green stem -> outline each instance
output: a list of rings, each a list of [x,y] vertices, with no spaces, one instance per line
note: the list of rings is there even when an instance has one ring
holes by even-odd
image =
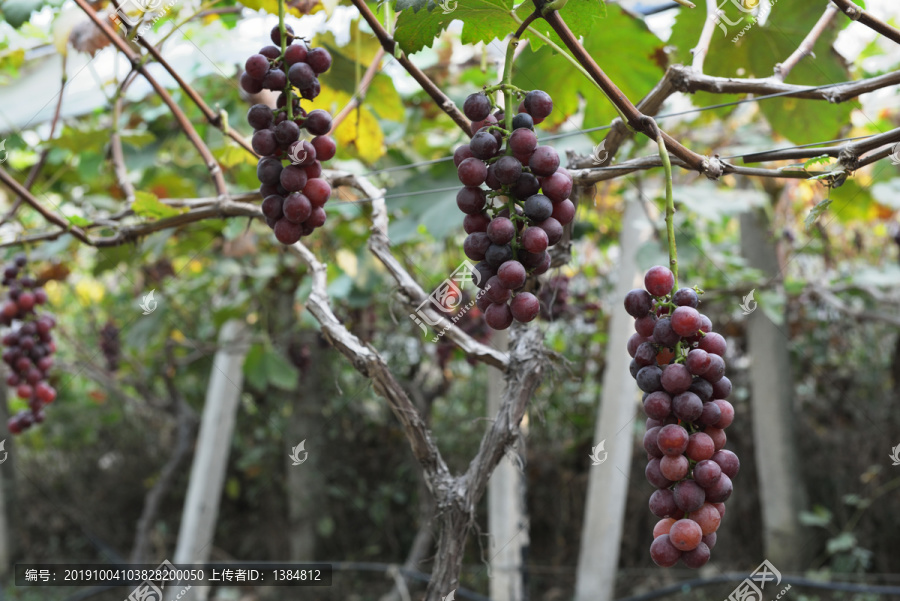
[[[670,160],[662,133],[658,129],[657,140],[659,150],[659,154],[665,171],[666,191],[666,215],[665,219],[666,223],[669,252],[669,266],[674,276],[674,289],[678,289],[677,251],[675,238],[674,221],[674,216],[675,210],[674,205],[672,175],[672,169]]]
[[[515,53],[515,49],[518,44],[519,38],[514,35],[510,39],[507,47],[502,78],[503,83],[506,87],[503,89],[504,101],[504,124],[508,137],[512,133],[513,107],[512,74]],[[514,198],[512,194],[508,192],[507,199],[507,204],[509,212],[509,218],[515,223],[514,219],[516,215],[516,206]],[[512,242],[513,256],[515,260],[518,256],[518,251],[515,239]],[[507,142],[506,155],[512,155],[512,150],[507,137]]]
[[[282,64],[286,66],[285,59],[284,61],[287,45],[287,35],[285,23],[285,0],[278,0],[279,16],[279,24],[281,47]],[[284,94],[286,99],[287,116],[288,120],[293,120],[292,93],[292,86],[290,80],[287,78]],[[286,70],[284,75],[288,76]]]

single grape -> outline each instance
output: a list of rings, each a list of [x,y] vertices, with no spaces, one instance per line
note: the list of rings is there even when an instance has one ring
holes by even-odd
[[[530,253],[543,253],[548,247],[549,240],[546,232],[538,227],[527,227],[521,235],[521,243],[523,248]]]
[[[665,489],[672,485],[673,482],[664,475],[661,470],[661,459],[657,458],[651,458],[648,463],[645,469],[645,476],[650,484],[659,489]]]
[[[287,84],[287,79],[285,73],[281,69],[275,68],[271,68],[263,79],[262,84],[263,88],[275,91],[284,89]]]
[[[653,535],[654,539],[659,536],[666,535],[668,534],[672,525],[677,521],[673,518],[663,518],[655,525],[653,531]]]
[[[660,473],[667,479],[674,482],[681,480],[687,476],[689,468],[689,463],[688,458],[683,455],[670,456],[666,455],[660,459]]]
[[[285,62],[288,67],[296,63],[305,62],[307,55],[307,48],[302,44],[294,44],[287,47],[284,58]]]
[[[701,542],[694,549],[682,553],[681,558],[682,562],[688,567],[693,569],[697,569],[708,563],[711,554],[709,546]]]
[[[533,119],[530,114],[524,113],[519,113],[513,117],[513,121],[512,124],[513,130],[523,129],[533,129],[534,125]]]
[[[325,212],[323,206],[314,208],[312,213],[305,223],[305,225],[308,225],[314,228],[321,227],[326,222],[327,216]]]
[[[550,146],[543,145],[536,147],[529,161],[529,166],[535,175],[544,176],[552,175],[559,168],[560,162],[558,154],[554,148]]]
[[[240,78],[240,84],[242,89],[249,94],[259,94],[263,89],[263,85],[261,80],[257,80],[253,78],[246,72],[243,72]]]
[[[647,416],[656,419],[662,420],[669,416],[671,410],[672,398],[666,393],[661,391],[657,391],[648,394],[643,403],[643,407]]]
[[[652,308],[652,298],[646,290],[640,289],[634,289],[625,295],[624,304],[626,312],[633,317],[638,318],[646,316]]]
[[[463,223],[464,231],[468,234],[473,233],[478,231],[485,232],[491,221],[490,217],[484,212],[476,214],[467,214],[464,218]]]
[[[709,332],[702,339],[699,344],[699,347],[709,353],[723,357],[727,347],[725,339],[720,334],[713,332]]]
[[[641,335],[642,342],[638,347],[634,353],[634,357],[637,363],[642,367],[656,364],[657,351],[654,345]],[[635,334],[639,336],[641,334]]]
[[[569,198],[573,188],[573,184],[572,179],[557,169],[555,173],[548,177],[544,178],[542,185],[543,194],[547,196],[555,204],[560,203]]]
[[[663,454],[658,445],[658,435],[662,427],[654,427],[647,430],[643,438],[643,446],[648,455],[655,458],[661,458]]]
[[[270,33],[270,37],[272,41],[275,46],[281,46],[281,34],[280,27],[277,25],[272,28]],[[289,24],[285,24],[286,39],[286,44],[290,44],[294,38],[294,34],[293,30]]]
[[[300,90],[309,89],[317,79],[316,74],[310,65],[305,62],[299,62],[290,66],[288,73],[288,78],[293,86],[297,87]]]
[[[675,396],[672,403],[673,413],[681,420],[687,422],[694,422],[699,419],[702,414],[703,404],[697,395],[691,392],[687,391]],[[672,364],[666,370],[671,369]],[[663,377],[666,376],[664,371]]]
[[[486,253],[485,260],[492,266],[499,269],[499,268],[503,263],[512,259],[513,257],[513,253],[512,249],[508,244],[506,245],[491,244]]]
[[[654,392],[661,389],[660,379],[663,371],[657,366],[653,365],[654,366],[647,366],[640,369],[637,375],[636,380],[638,387],[645,392]]]
[[[328,134],[332,126],[332,117],[328,112],[321,109],[316,109],[309,112],[304,122],[304,128],[315,136],[320,136]]]
[[[257,130],[262,130],[267,128],[272,124],[273,118],[272,110],[266,104],[255,104],[248,110],[247,119],[250,126]]]
[[[669,347],[673,347],[679,342],[680,338],[676,332],[672,328],[670,318],[666,317],[657,320],[654,327],[653,339],[657,343],[663,346]]]
[[[491,221],[487,228],[487,234],[493,243],[499,245],[505,245],[510,243],[516,235],[516,227],[512,221],[505,217],[497,217]]]
[[[274,184],[279,182],[282,169],[282,163],[277,159],[266,157],[260,160],[257,167],[257,178],[262,183]]]
[[[479,261],[484,260],[486,251],[492,242],[484,232],[477,232],[468,235],[465,240],[463,247],[465,255],[474,261]]]
[[[508,143],[514,154],[521,155],[531,155],[537,146],[537,138],[534,132],[529,129],[515,129],[509,137]]]
[[[712,461],[718,464],[721,468],[723,473],[730,478],[734,478],[738,473],[740,466],[740,461],[736,454],[729,450],[723,449],[717,451],[711,457]]]
[[[687,288],[679,288],[673,296],[673,302],[677,305],[691,307],[696,309],[699,303],[699,298],[697,294],[693,289]]]
[[[711,459],[715,453],[713,440],[708,435],[702,432],[697,432],[690,435],[688,445],[685,453],[689,459],[696,462]]]
[[[664,389],[671,394],[678,395],[689,390],[692,383],[692,377],[690,372],[686,366],[678,363],[667,365],[663,371],[661,379],[661,383]],[[699,407],[698,409],[698,417],[699,415]]]
[[[694,549],[701,543],[701,539],[703,535],[701,528],[696,522],[688,519],[681,519],[671,526],[669,534],[669,538],[674,547],[682,551],[689,551]]]
[[[514,197],[520,200],[524,200],[538,193],[540,189],[540,184],[536,177],[531,173],[523,172],[515,183],[511,186],[510,191]]]
[[[306,61],[316,74],[320,74],[328,71],[332,63],[332,58],[329,52],[324,48],[314,48],[308,51]]]
[[[289,245],[298,242],[302,234],[302,229],[301,225],[292,222],[285,218],[282,218],[276,222],[274,229],[276,239],[283,244]]]
[[[270,195],[265,198],[262,203],[261,208],[264,215],[267,218],[275,220],[280,219],[283,215],[283,204],[284,200],[281,196],[275,195]]]
[[[491,166],[495,169],[495,175],[499,183],[503,185],[511,185],[517,182],[522,172],[522,166],[513,156],[504,156]]]
[[[312,214],[313,207],[309,199],[304,195],[298,192],[294,192],[286,197],[283,206],[284,218],[294,223],[300,224],[306,221]]]
[[[310,176],[306,185],[301,192],[309,199],[313,207],[320,207],[324,205],[330,197],[331,189],[330,185],[324,179],[316,178]],[[307,172],[309,175],[309,167],[307,167]]]
[[[494,156],[499,151],[499,145],[495,137],[492,133],[485,131],[480,131],[474,135],[469,144],[471,151],[476,158],[486,160]]]
[[[269,70],[269,59],[260,54],[254,54],[249,57],[245,63],[245,73],[254,80],[261,82]]]
[[[488,326],[496,330],[502,330],[506,329],[512,324],[513,316],[509,306],[505,302],[501,303],[495,303],[490,305],[485,312],[485,320]]]
[[[524,266],[520,262],[513,260],[504,262],[499,268],[497,276],[499,280],[500,285],[509,290],[516,290],[524,286],[527,276]]]
[[[671,517],[675,517],[682,513],[675,503],[673,492],[667,489],[657,489],[651,496],[649,502],[650,511],[659,518]]]
[[[573,221],[576,213],[576,208],[574,204],[571,200],[567,199],[553,206],[552,217],[559,221],[561,225],[565,226]]]
[[[702,375],[709,367],[711,362],[708,353],[701,349],[693,349],[688,354],[685,363],[691,374],[696,375]]]
[[[534,222],[541,222],[551,217],[553,210],[553,206],[550,199],[543,195],[537,194],[528,198],[524,204],[524,214]]]
[[[274,129],[275,138],[279,145],[283,148],[298,140],[301,132],[299,126],[292,121],[285,121],[278,124]]]
[[[299,192],[307,185],[308,177],[306,170],[302,167],[294,165],[289,165],[280,172],[280,184],[287,192]]]
[[[486,94],[480,92],[471,94],[465,100],[463,107],[463,111],[467,118],[473,121],[480,121],[486,119],[490,113],[491,107],[491,103]]]
[[[721,418],[721,410],[719,406],[712,402],[704,402],[700,417],[696,421],[700,424],[706,426],[715,426]]]
[[[715,423],[709,425],[714,425],[718,428],[722,429],[726,428],[732,424],[734,419],[734,408],[731,403],[723,399],[716,399],[709,404],[711,404],[719,409],[720,418]]]
[[[706,545],[710,551],[714,547],[717,539],[717,533],[713,533],[708,535],[704,535],[702,538],[702,544]],[[698,550],[700,547],[698,545]]]
[[[651,295],[659,297],[665,296],[669,294],[674,286],[674,275],[668,268],[661,266],[655,266],[646,272],[644,280],[645,287]]]
[[[679,425],[670,424],[662,427],[657,436],[657,443],[660,450],[663,454],[673,456],[683,454],[687,447],[689,438],[688,432],[684,428]]]
[[[689,390],[697,395],[704,404],[712,398],[712,384],[701,378],[694,378],[690,389]]]
[[[455,149],[453,158],[455,166],[459,167],[460,163],[467,158],[471,158],[474,156],[468,144],[465,144],[460,146]]]
[[[714,384],[724,376],[725,368],[725,363],[721,356],[709,353],[710,365],[708,369],[700,376],[712,384]]]
[[[527,323],[533,320],[540,312],[540,304],[539,300],[534,294],[527,292],[520,292],[515,296],[510,304],[511,312],[515,320],[521,323]]]
[[[334,157],[336,153],[336,143],[334,139],[329,136],[322,135],[324,136],[317,136],[310,141],[315,151],[316,159],[320,161],[327,161]]]
[[[482,188],[473,186],[466,186],[457,192],[457,206],[462,212],[471,215],[480,214],[485,206],[486,198],[485,192]]]
[[[720,503],[725,501],[731,496],[733,489],[732,481],[724,472],[715,483],[706,489],[706,501],[710,503]]]
[[[725,445],[727,441],[727,436],[723,429],[716,427],[705,427],[707,428],[703,431],[713,439],[714,445],[716,451],[721,450]]]
[[[718,480],[722,473],[721,467],[716,463],[710,460],[700,460],[694,467],[692,473],[695,482],[702,487],[707,489],[715,484]]]
[[[673,567],[684,554],[671,542],[670,534],[664,534],[655,538],[650,547],[650,553],[652,561],[657,565],[661,567]]]
[[[553,106],[552,99],[547,93],[540,90],[534,90],[526,93],[523,103],[526,112],[532,116],[535,123],[539,123],[545,119],[551,113]]]
[[[461,162],[458,168],[458,175],[461,182],[467,186],[479,186],[484,182],[487,175],[487,167],[484,162],[476,158],[467,158]]]

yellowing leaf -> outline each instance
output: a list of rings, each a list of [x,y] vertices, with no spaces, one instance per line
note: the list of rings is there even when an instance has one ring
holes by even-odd
[[[170,207],[159,201],[156,195],[138,190],[135,194],[135,200],[132,206],[134,213],[140,216],[160,219],[177,215],[188,211],[187,207],[179,208]]]
[[[224,167],[233,167],[243,163],[255,165],[258,161],[253,155],[243,148],[235,145],[230,144],[215,150],[214,149],[213,153],[218,163]]]
[[[104,298],[104,287],[95,280],[84,279],[78,282],[75,286],[75,292],[82,304],[86,306],[98,303]]]
[[[341,123],[335,131],[333,135],[340,151],[351,151],[355,149],[357,156],[365,162],[372,163],[376,161],[385,154],[384,143],[384,135],[377,120],[368,108],[362,106],[352,110]],[[316,100],[316,107],[325,109],[336,115],[352,98],[350,94],[323,85],[319,96]]]
[[[278,0],[239,0],[241,4],[252,10],[263,10],[271,14],[278,15]],[[298,17],[303,16],[301,12],[295,8],[291,7],[290,5],[286,5],[286,13]]]

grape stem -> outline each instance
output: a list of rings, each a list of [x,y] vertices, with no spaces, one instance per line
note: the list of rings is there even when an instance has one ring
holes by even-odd
[[[282,65],[285,70],[286,82],[284,94],[286,99],[285,105],[287,109],[287,120],[293,120],[293,110],[292,85],[287,75],[287,66],[285,58],[287,43],[287,37],[285,21],[285,0],[278,0],[279,18],[279,24]]]
[[[673,274],[674,278],[674,284],[673,289],[678,289],[677,251],[675,238],[674,221],[674,215],[675,211],[673,193],[672,168],[666,145],[665,140],[660,130],[657,127],[657,133],[656,137],[659,149],[659,155],[662,162],[665,173],[666,197],[666,215],[665,219],[666,223],[668,243],[669,261],[669,267]]]
[[[502,78],[503,84],[504,106],[504,124],[509,136],[512,131],[513,111],[512,71],[515,55],[515,48],[517,47],[520,33],[517,31],[510,39],[507,47]],[[513,194],[508,194],[507,199],[507,204],[510,220],[517,214]],[[510,244],[513,251],[513,259],[518,259],[518,248],[514,237]],[[512,150],[507,137],[507,141],[506,156],[512,155]]]

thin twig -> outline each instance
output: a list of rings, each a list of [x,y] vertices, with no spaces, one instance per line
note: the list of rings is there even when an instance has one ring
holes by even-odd
[[[775,72],[773,77],[779,81],[784,81],[788,75],[799,62],[805,57],[813,54],[813,48],[817,40],[833,21],[838,11],[838,7],[830,3],[826,8],[823,14],[795,51],[782,63],[775,65]]]
[[[47,221],[60,227],[63,231],[58,233],[58,235],[67,231],[71,232],[74,236],[83,242],[90,244],[89,240],[85,234],[81,229],[70,224],[66,219],[47,209],[25,188],[0,166],[0,180],[4,183],[44,217]]]
[[[385,53],[384,48],[379,48],[376,54],[361,80],[356,94],[333,119],[331,129],[328,134],[331,135],[343,121],[356,107],[360,106],[365,97],[368,88],[378,71],[379,65]]]
[[[877,18],[867,11],[858,6],[849,0],[831,0],[852,20],[857,21],[896,43],[900,44],[900,31]]]
[[[707,15],[697,46],[691,51],[693,55],[692,69],[697,73],[703,73],[704,62],[710,46],[715,29],[718,23],[718,0],[706,0]]]

